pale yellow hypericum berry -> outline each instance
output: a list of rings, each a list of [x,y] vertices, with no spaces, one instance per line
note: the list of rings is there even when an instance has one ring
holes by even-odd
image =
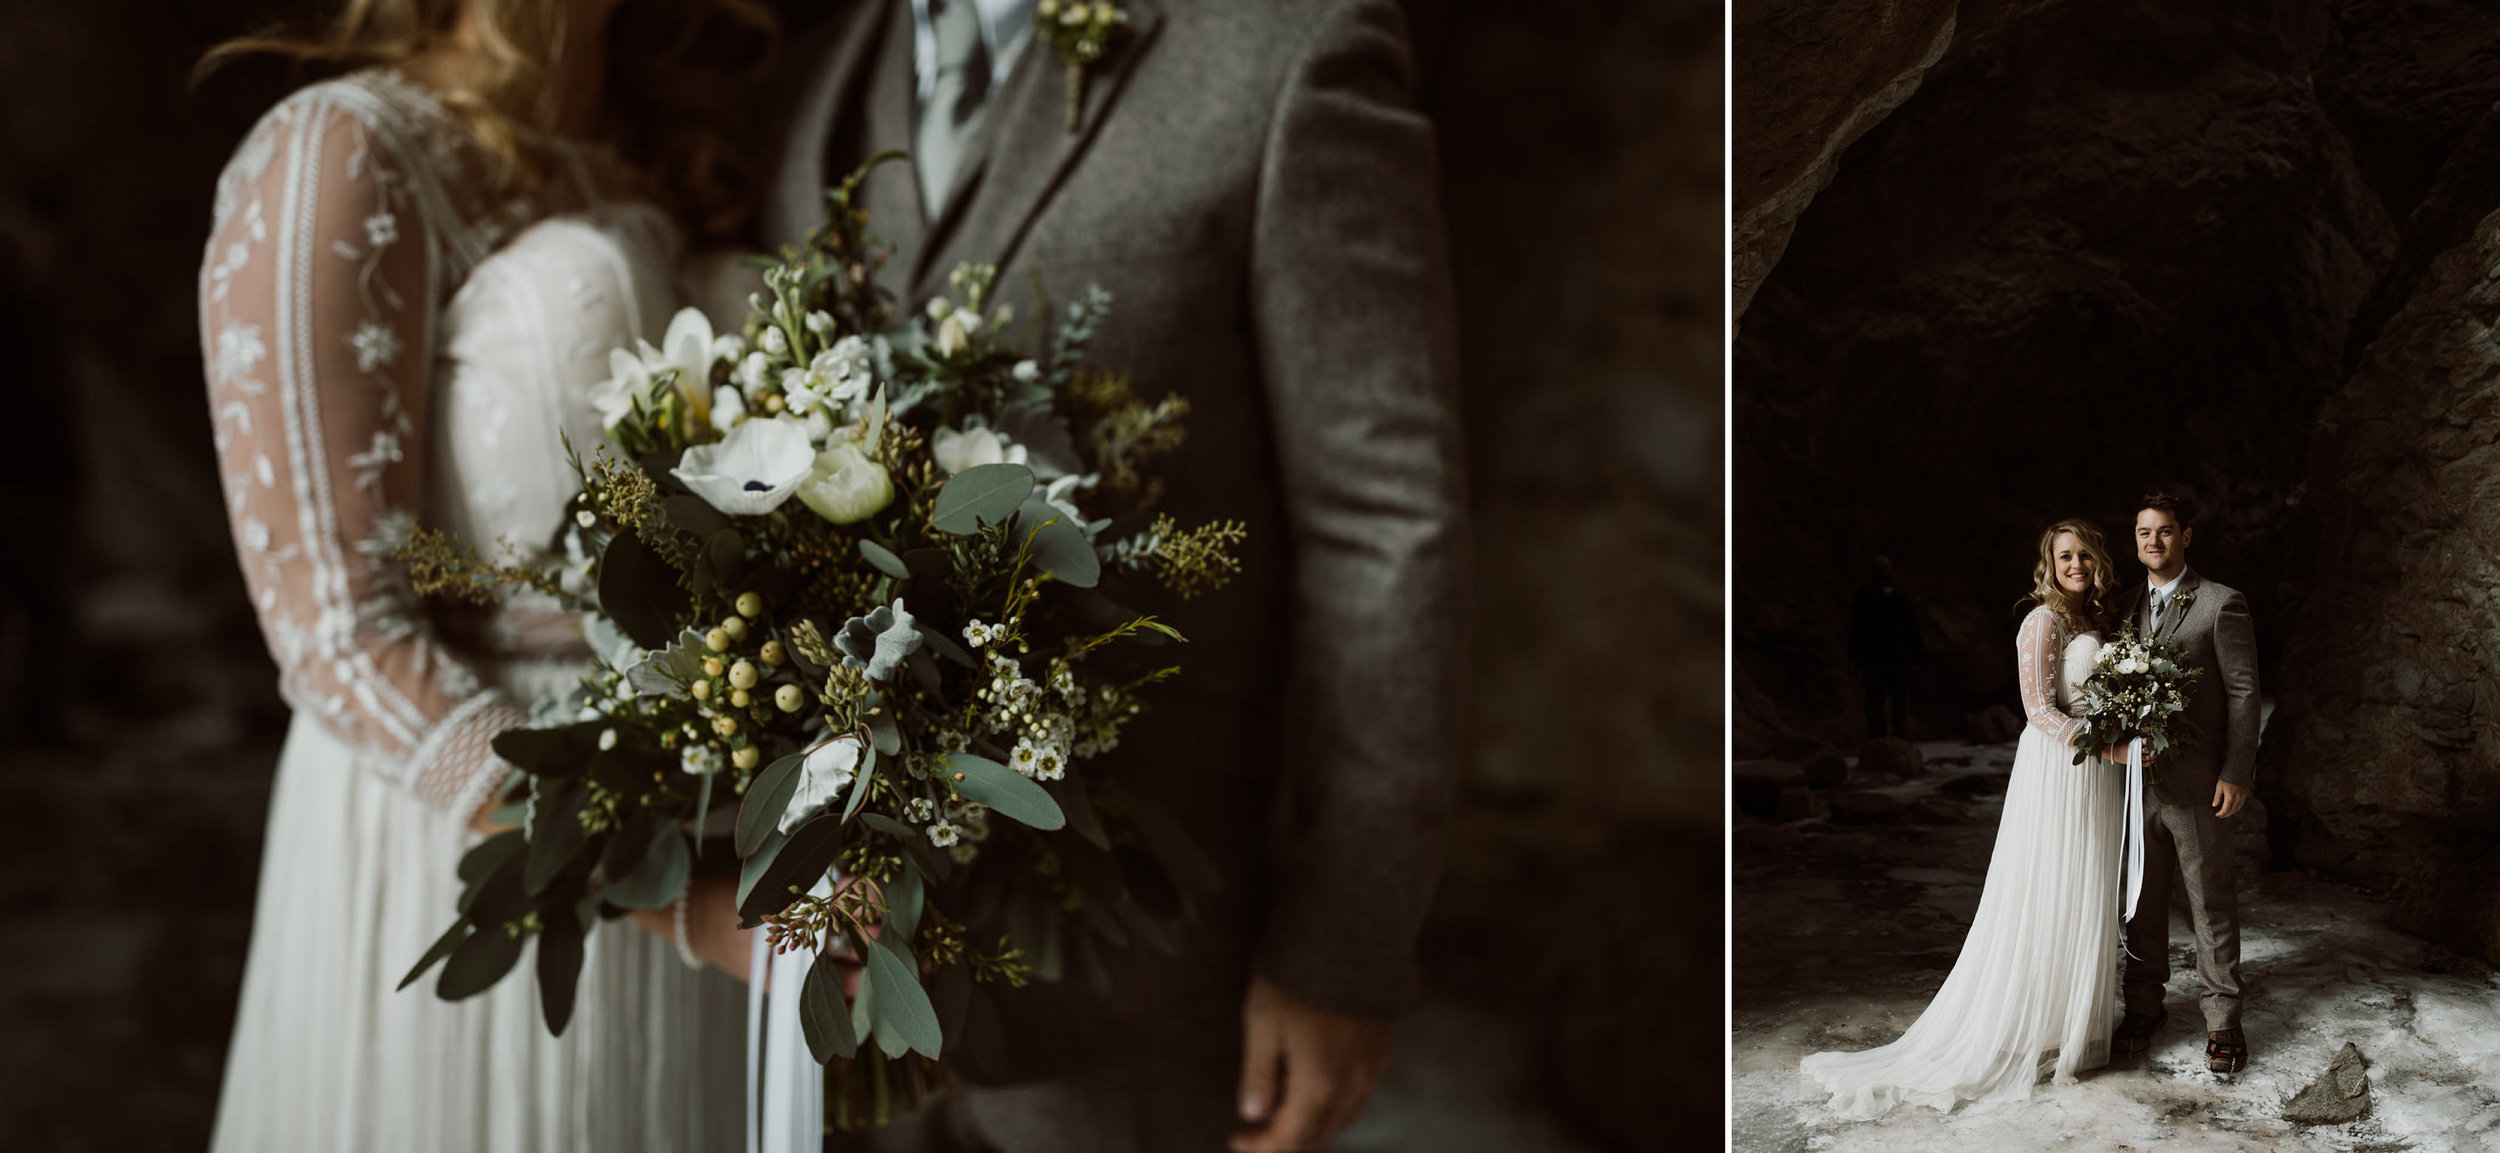
[[[743,709],[751,706],[752,702],[751,694],[745,689],[734,689],[730,695],[729,700],[733,707]]]
[[[784,651],[781,642],[774,640],[768,640],[761,647],[760,658],[766,665],[777,666],[784,662]]]
[[[776,690],[774,699],[777,706],[784,712],[796,712],[804,705],[804,694],[797,686],[784,684]]]
[[[712,694],[712,686],[709,680],[698,679],[689,686],[689,693],[694,699],[699,701],[708,700]]]
[[[749,630],[744,618],[733,616],[723,622],[720,628],[732,640],[743,639]]]
[[[717,735],[725,737],[733,735],[737,732],[739,727],[736,718],[726,714],[713,717],[712,728]]]
[[[703,662],[702,667],[707,676],[720,677],[725,671],[724,663],[717,657],[706,657]]]
[[[753,664],[745,660],[741,660],[730,666],[727,672],[728,680],[733,687],[741,690],[754,688],[759,677],[758,671]]]
[[[760,750],[755,746],[751,745],[734,750],[731,758],[733,765],[740,770],[751,770],[760,762]]]
[[[736,598],[735,607],[738,613],[747,618],[760,617],[764,607],[764,601],[759,594],[750,591],[742,593]]]
[[[731,634],[723,627],[716,627],[707,633],[705,639],[706,647],[714,652],[725,652],[730,646],[732,638]]]

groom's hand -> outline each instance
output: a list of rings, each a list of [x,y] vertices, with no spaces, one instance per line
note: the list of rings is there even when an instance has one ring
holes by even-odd
[[[1245,1053],[1240,1089],[1240,1113],[1250,1127],[1234,1136],[1229,1147],[1236,1153],[1273,1153],[1321,1149],[1356,1118],[1387,1065],[1392,1031],[1390,1023],[1342,1016],[1303,1002],[1260,978],[1253,978],[1244,1007]]]
[[[2244,807],[2250,792],[2249,788],[2218,780],[2212,804],[2219,819],[2229,819]]]

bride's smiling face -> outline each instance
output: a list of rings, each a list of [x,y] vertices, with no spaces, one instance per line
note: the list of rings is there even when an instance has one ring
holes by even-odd
[[[2093,561],[2074,532],[2064,532],[2057,536],[2052,547],[2053,568],[2059,586],[2071,595],[2083,596],[2091,585],[2093,578]]]

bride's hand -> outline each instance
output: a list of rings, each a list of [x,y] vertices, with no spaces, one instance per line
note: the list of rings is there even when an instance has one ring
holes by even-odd
[[[748,979],[757,932],[739,927],[734,877],[699,877],[690,882],[685,901],[685,944],[698,958],[742,982]],[[672,905],[656,909],[633,910],[632,916],[640,926],[669,941],[677,940],[676,911]]]

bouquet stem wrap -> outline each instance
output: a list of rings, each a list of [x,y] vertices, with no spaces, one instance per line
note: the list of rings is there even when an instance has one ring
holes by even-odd
[[[2144,795],[2144,740],[2139,736],[2128,742],[2126,759],[2127,773],[2124,786],[2126,792],[2122,821],[2122,924],[2131,922],[2137,910],[2144,873],[2144,860],[2146,848]]]
[[[802,988],[818,952],[809,948],[777,952],[757,935],[749,977],[747,1086],[752,1119],[747,1127],[746,1153],[818,1153],[822,1146],[824,1067],[816,1062],[805,1042],[800,1017]],[[809,895],[821,899],[832,895],[829,881],[819,880]]]

